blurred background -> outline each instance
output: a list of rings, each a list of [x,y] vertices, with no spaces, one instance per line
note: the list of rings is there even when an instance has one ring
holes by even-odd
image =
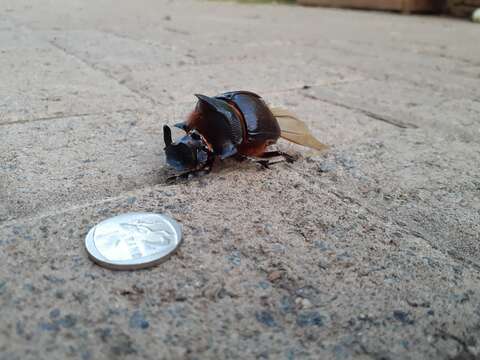
[[[307,6],[318,6],[344,8],[369,9],[374,10],[397,11],[405,13],[425,13],[446,14],[458,17],[468,17],[472,16],[475,10],[480,7],[480,0],[279,0],[275,1],[267,0],[241,0],[241,2],[248,3],[264,3],[268,2],[289,3],[296,3]]]
[[[480,357],[480,26],[468,20],[479,0],[444,2],[433,0],[307,0],[278,5],[271,1],[147,0],[0,0],[0,360],[74,359],[91,360],[114,359],[288,359],[396,359],[474,360]],[[214,95],[231,89],[258,92],[270,105],[297,113],[319,140],[331,146],[323,155],[280,140],[278,149],[300,157],[294,164],[279,163],[267,171],[254,162],[220,162],[209,175],[190,182],[167,185],[162,127],[184,121],[196,104],[195,93]],[[97,222],[122,213],[143,211],[168,214],[183,225],[184,241],[177,254],[158,267],[132,272],[113,272],[91,263],[84,248],[86,234]]]

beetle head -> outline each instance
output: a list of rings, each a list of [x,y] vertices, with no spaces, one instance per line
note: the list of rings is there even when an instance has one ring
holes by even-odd
[[[165,125],[163,129],[164,131],[165,150],[167,163],[178,171],[185,171],[199,169],[205,166],[211,154],[208,145],[203,137],[196,130],[192,130],[176,142],[172,142],[171,131],[169,127]]]

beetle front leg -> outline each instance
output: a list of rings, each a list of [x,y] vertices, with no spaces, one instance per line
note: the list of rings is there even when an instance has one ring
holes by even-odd
[[[192,170],[187,172],[169,177],[166,180],[167,183],[172,183],[176,181],[177,180],[187,180],[191,177],[196,176],[203,176],[209,174],[213,168],[214,158],[210,158],[203,168],[199,169]]]
[[[198,170],[194,170],[190,171],[180,174],[169,177],[166,180],[167,183],[172,183],[178,180],[187,180],[191,177],[198,176],[203,176],[208,174],[212,171],[211,167],[206,167]]]

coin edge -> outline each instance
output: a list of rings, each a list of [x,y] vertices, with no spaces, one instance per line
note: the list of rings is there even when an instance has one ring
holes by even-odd
[[[87,254],[90,259],[99,266],[113,270],[136,270],[151,267],[159,264],[166,260],[174,253],[175,253],[183,241],[183,233],[181,224],[171,217],[167,215],[159,213],[141,212],[130,212],[128,213],[120,214],[101,221],[90,229],[86,235],[84,243]],[[121,261],[112,261],[104,257],[97,248],[94,241],[94,233],[96,228],[104,222],[120,216],[127,216],[129,215],[155,215],[163,218],[172,225],[178,239],[175,247],[164,255],[149,261],[135,264],[122,264]],[[151,255],[148,257],[155,257],[155,255]]]

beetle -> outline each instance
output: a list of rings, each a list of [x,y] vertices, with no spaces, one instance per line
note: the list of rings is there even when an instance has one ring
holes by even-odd
[[[293,161],[293,157],[281,151],[267,151],[268,146],[275,144],[280,137],[284,138],[292,142],[319,150],[323,150],[328,147],[315,139],[304,123],[293,114],[286,110],[275,108],[270,108],[260,96],[255,93],[247,91],[231,91],[212,97],[199,94],[194,94],[198,100],[195,108],[185,121],[174,125],[187,133],[173,143],[171,129],[165,124],[163,128],[166,159],[168,164],[181,174],[172,178],[186,177],[190,174],[201,172],[209,173],[216,158],[225,159],[233,156],[239,159],[251,158],[266,159],[282,155],[289,162]],[[263,165],[268,167],[268,160],[258,160]]]

